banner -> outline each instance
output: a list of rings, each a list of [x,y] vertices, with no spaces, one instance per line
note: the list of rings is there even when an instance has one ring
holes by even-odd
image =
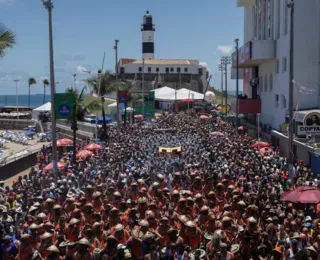
[[[128,91],[124,90],[126,91],[120,91],[116,92],[119,94],[117,96],[118,104],[123,103],[125,103],[127,99],[128,93]]]
[[[72,93],[56,93],[55,96],[55,115],[56,119],[71,119],[73,115],[74,105],[74,97]]]
[[[304,116],[303,123],[303,125],[298,125],[297,128],[297,134],[300,135],[320,135],[320,113],[318,112],[311,112]]]

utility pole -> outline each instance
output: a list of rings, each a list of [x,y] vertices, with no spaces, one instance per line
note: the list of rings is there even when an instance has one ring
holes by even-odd
[[[118,46],[119,40],[115,40],[115,47],[114,45],[115,53],[115,68],[116,80],[118,83],[118,63],[117,65],[118,61]],[[120,135],[120,123],[119,106],[119,100],[118,100],[117,101],[117,132],[119,137]],[[118,90],[119,91],[117,88],[117,99],[118,99]],[[105,133],[106,135],[106,132]]]
[[[235,131],[236,133],[238,132],[239,122],[239,109],[238,105],[239,87],[239,40],[237,37],[235,40],[236,45],[235,50],[236,48],[236,127]]]
[[[142,62],[142,100],[143,98],[142,107],[142,115],[144,119],[144,108],[145,104],[144,99],[144,68],[145,62],[143,57]]]
[[[57,139],[56,132],[55,99],[55,87],[54,66],[53,45],[52,19],[52,13],[53,5],[51,1],[52,0],[41,0],[44,6],[48,11],[49,34],[49,42],[50,64],[50,84],[51,104],[51,108],[52,126],[51,125],[52,132],[52,153],[53,173],[57,176]]]
[[[219,71],[221,71],[221,92],[222,104],[222,106],[224,102],[223,97],[223,84],[224,86],[223,82],[224,68],[222,62],[220,63],[218,69],[219,67]]]
[[[290,22],[290,59],[289,80],[289,116],[288,133],[289,137],[288,154],[288,160],[289,172],[292,171],[293,165],[293,161],[294,157],[293,152],[293,103],[293,98],[294,92],[293,94],[294,66],[294,14],[294,5],[295,5],[294,1],[290,1],[287,7],[291,9]]]
[[[17,119],[19,119],[19,106],[18,91],[18,85],[19,79],[15,79],[14,81],[16,86],[16,105],[17,115]]]
[[[227,112],[228,98],[227,81],[227,67],[230,63],[231,65],[231,58],[227,56],[223,56],[221,59],[221,62],[224,67],[225,77],[225,116],[227,119],[228,110]]]

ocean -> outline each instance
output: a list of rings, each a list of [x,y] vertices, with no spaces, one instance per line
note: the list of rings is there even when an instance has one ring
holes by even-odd
[[[0,95],[0,106],[16,106],[16,95]],[[34,107],[38,107],[42,105],[43,103],[43,94],[33,94],[35,95],[30,95],[30,106]],[[28,95],[18,95],[18,105],[21,106],[28,106]],[[46,95],[45,98],[45,103],[48,102],[50,102],[51,98],[51,96],[50,95]]]

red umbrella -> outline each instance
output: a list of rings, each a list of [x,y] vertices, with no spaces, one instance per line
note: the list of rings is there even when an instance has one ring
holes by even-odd
[[[219,111],[215,109],[214,109],[210,111],[213,113],[217,113]]]
[[[93,144],[86,145],[84,148],[84,149],[89,150],[103,150],[103,146],[93,143]]]
[[[224,136],[224,134],[218,131],[214,132],[213,132],[210,134],[217,136]]]
[[[62,162],[57,162],[57,166],[58,170],[60,170],[64,169],[67,165],[66,163]],[[53,164],[51,161],[51,163],[44,167],[43,170],[43,171],[47,172],[52,170],[53,168]]]
[[[240,126],[239,128],[238,126],[238,131],[245,131],[249,129],[245,126]]]
[[[57,146],[59,147],[64,146],[68,146],[73,145],[73,141],[69,139],[65,138],[63,139],[61,139],[57,140]]]
[[[184,103],[191,103],[196,102],[192,99],[186,98],[187,99],[183,99],[179,102]]]
[[[281,197],[281,200],[286,201],[290,201],[296,203],[319,203],[320,201],[320,189],[318,189],[311,187],[302,188],[298,187],[296,190],[288,191],[284,193]],[[306,186],[301,186],[304,187]]]
[[[253,148],[258,149],[259,146],[261,147],[260,148],[270,147],[270,144],[269,144],[265,142],[260,142],[260,145],[259,145],[259,142],[257,142],[253,144],[252,147]]]
[[[143,117],[143,115],[139,114],[135,115],[134,117],[138,119],[142,119]]]
[[[79,151],[76,155],[76,158],[79,158],[84,159],[93,155],[93,152],[92,152],[88,150],[83,150]]]
[[[264,156],[266,152],[268,152],[270,156],[272,153],[273,155],[273,151],[272,148],[268,147],[263,147],[265,148],[261,148],[259,152],[261,156]]]

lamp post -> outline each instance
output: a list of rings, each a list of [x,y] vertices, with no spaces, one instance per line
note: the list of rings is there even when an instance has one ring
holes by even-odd
[[[223,84],[224,86],[223,82],[224,68],[223,63],[222,65],[222,61],[219,65],[219,71],[221,71],[221,92],[222,104],[222,106],[224,102],[223,97]]]
[[[48,11],[49,36],[49,43],[50,65],[50,84],[51,104],[52,126],[51,125],[52,131],[52,153],[53,173],[57,175],[57,144],[56,131],[55,100],[55,90],[54,69],[54,65],[53,48],[52,17],[52,13],[53,5],[51,1],[52,0],[41,0],[44,6]]]
[[[74,80],[74,88],[76,88],[76,74],[73,74]]]
[[[258,113],[257,116],[257,124],[258,138],[258,151],[260,151],[260,113]]]
[[[225,77],[225,116],[227,119],[228,110],[227,112],[228,98],[227,81],[227,67],[230,63],[231,65],[231,58],[227,56],[223,56],[221,59],[221,62],[224,67]]]
[[[119,40],[115,40],[115,46],[114,44],[115,54],[115,68],[116,80],[118,83],[118,63],[117,65],[118,61],[118,46]],[[119,108],[118,91],[119,91],[117,88],[117,110],[116,108],[117,114],[117,131],[119,137],[120,135],[120,121]]]
[[[238,105],[239,87],[239,40],[237,37],[235,40],[236,45],[235,50],[236,48],[236,132],[238,131],[239,123],[239,110]]]
[[[15,79],[14,81],[16,86],[16,103],[17,117],[19,120],[19,110],[18,105],[19,107],[18,92],[18,85],[19,79]]]
[[[143,57],[142,62],[142,100],[143,98],[142,107],[142,114],[144,118],[144,108],[145,104],[144,99],[144,69],[145,61]]]
[[[288,153],[288,157],[289,175],[293,167],[293,108],[293,98],[294,92],[293,94],[294,66],[294,34],[294,1],[290,1],[288,5],[288,9],[289,7],[291,12],[290,19],[290,58],[289,79],[289,117],[288,132],[289,138]]]

